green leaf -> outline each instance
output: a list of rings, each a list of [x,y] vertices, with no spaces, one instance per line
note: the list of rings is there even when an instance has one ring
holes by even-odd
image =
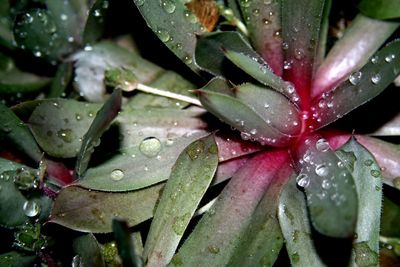
[[[241,242],[242,234],[247,228],[257,207],[264,195],[268,187],[279,174],[282,167],[288,163],[288,155],[286,151],[269,151],[258,154],[247,162],[232,178],[220,195],[215,203],[199,222],[192,233],[184,243],[177,254],[171,260],[169,266],[227,266],[236,248]]]
[[[371,154],[353,138],[335,152],[339,157],[347,166],[351,166],[350,170],[353,176],[358,195],[358,216],[356,228],[357,237],[354,241],[353,250],[352,266],[361,266],[357,264],[357,258],[364,257],[368,257],[368,255],[360,255],[359,247],[362,246],[369,248],[369,252],[364,250],[360,253],[368,254],[378,259],[379,247],[379,241],[380,219],[382,196],[382,181],[380,168]],[[378,266],[378,260],[373,265]]]
[[[332,0],[325,0],[324,9],[322,14],[321,25],[319,33],[319,40],[317,49],[313,68],[314,68],[313,73],[317,72],[316,71],[323,62],[325,59],[326,55],[328,34],[330,25],[328,24],[330,23],[329,18],[331,10],[332,2]]]
[[[246,140],[251,139],[259,142],[262,144],[266,144],[274,146],[286,146],[293,134],[296,135],[299,129],[298,114],[297,109],[282,95],[272,90],[261,88],[251,84],[245,84],[235,88],[236,94],[236,98],[223,94],[207,90],[198,90],[200,101],[207,110],[225,122],[242,132],[242,138]]]
[[[257,207],[246,230],[241,233],[241,241],[236,248],[228,265],[229,266],[273,266],[284,243],[281,228],[278,221],[277,212],[279,196],[283,188],[291,176],[293,171],[287,162],[286,164],[282,164],[281,169],[274,178],[274,180],[268,188],[264,196]]]
[[[121,109],[122,95],[120,90],[116,89],[102,107],[97,113],[90,127],[84,137],[82,141],[82,145],[80,151],[78,155],[76,164],[75,168],[75,172],[78,177],[82,177],[86,171],[92,154],[96,145],[104,131],[108,128]]]
[[[284,54],[284,71],[283,76],[287,80],[293,82],[301,99],[304,101],[309,98],[309,89],[311,84],[315,58],[317,52],[320,30],[321,20],[324,8],[324,0],[300,0],[296,1],[286,0],[282,0],[282,31]],[[307,108],[310,103],[300,103]]]
[[[292,84],[288,82],[283,81],[280,77],[275,75],[270,68],[265,62],[261,62],[256,59],[258,58],[250,57],[245,54],[233,51],[228,49],[225,52],[226,57],[236,65],[258,81],[267,86],[269,86],[286,96],[294,102],[298,102],[299,98]]]
[[[203,136],[208,132],[204,129],[208,126],[200,117],[205,113],[204,110],[190,110],[160,109],[149,108],[145,109],[126,109],[117,117],[115,122],[118,127],[119,135],[113,137],[118,140],[119,136],[123,137],[119,146],[120,150],[113,154],[105,156],[104,163],[89,169],[85,175],[86,176],[78,182],[83,186],[92,189],[110,191],[124,191],[142,188],[162,181],[168,178],[172,167],[182,150],[193,141]],[[113,172],[123,174],[118,176],[120,179],[113,176]]]
[[[359,3],[358,7],[362,13],[373,18],[380,19],[392,19],[399,18],[400,16],[400,2],[396,0],[363,0]]]
[[[397,76],[400,72],[400,41],[394,41],[389,44],[376,53],[369,63],[364,66],[363,68],[349,76],[348,80],[344,81],[340,86],[318,98],[313,100],[313,107],[315,116],[313,116],[315,128],[320,128],[336,120],[361,105],[380,94]],[[352,99],[352,101],[347,100]]]
[[[2,143],[6,141],[11,143],[17,149],[28,156],[35,161],[39,161],[41,159],[42,153],[35,140],[28,128],[9,108],[4,105],[5,104],[0,103],[0,121],[3,121],[0,125],[0,139]]]
[[[72,63],[68,62],[61,64],[58,68],[55,76],[52,82],[51,86],[50,91],[47,96],[49,98],[54,98],[61,97],[63,93],[64,93],[70,82],[73,74],[73,67]]]
[[[106,16],[109,4],[108,0],[98,0],[93,3],[90,9],[84,29],[83,36],[83,43],[94,43],[102,37],[105,28],[105,24]]]
[[[4,46],[10,49],[12,49],[15,47],[14,43],[15,43],[13,34],[12,29],[12,21],[10,17],[10,4],[8,0],[1,0],[0,3],[0,15],[2,18],[0,22],[0,45]]]
[[[129,226],[134,226],[152,217],[154,208],[159,197],[160,191],[163,187],[163,183],[154,186],[139,190],[123,193],[112,193],[95,191],[82,188],[78,186],[70,186],[62,189],[56,199],[51,213],[50,222],[56,223],[77,231],[99,233],[106,233],[112,231],[112,220],[114,217],[125,218],[127,219]]]
[[[381,221],[381,235],[383,236],[400,238],[400,228],[398,227],[398,223],[400,219],[400,207],[398,204],[398,202],[388,197],[384,197],[383,200],[383,207]]]
[[[29,120],[29,125],[36,140],[42,149],[48,154],[54,157],[67,158],[75,157],[78,153],[82,145],[82,141],[83,137],[88,130],[94,119],[94,115],[100,108],[100,104],[91,104],[80,102],[70,99],[55,99],[53,100],[43,100],[34,110]]]
[[[284,56],[283,58],[281,31],[281,19],[282,1],[278,0],[265,1],[263,0],[257,0],[253,1],[240,1],[241,5],[240,6],[242,12],[249,30],[249,36],[253,45],[257,51],[271,67],[277,76],[282,76]],[[287,12],[284,9],[283,12]]]
[[[146,242],[143,255],[147,264],[151,266],[164,266],[170,261],[190,221],[202,198],[210,184],[216,170],[218,163],[218,150],[213,135],[209,135],[190,144],[179,156],[173,167],[154,215],[153,219]]]
[[[122,68],[133,73],[134,75],[140,83],[148,84],[158,77],[162,71],[161,68],[142,58],[136,53],[129,51],[110,42],[102,42],[88,47],[84,50],[73,55],[72,58],[75,62],[75,84],[79,93],[88,100],[99,102],[104,100],[106,89],[104,83],[104,79],[106,70],[118,68]]]
[[[308,218],[306,202],[303,195],[299,189],[297,189],[295,179],[291,179],[291,181],[287,184],[280,197],[279,202],[279,222],[285,239],[287,252],[288,252],[292,266],[326,266],[321,260],[318,255],[312,239],[311,238],[311,230],[310,223]]]
[[[100,246],[95,237],[91,234],[87,234],[77,238],[73,242],[73,246],[74,252],[79,255],[74,257],[74,261],[78,261],[79,266],[95,266],[104,267],[106,266],[102,255]]]
[[[4,253],[5,254],[0,254],[0,264],[1,266],[14,267],[27,267],[32,266],[36,258],[35,256],[29,256],[13,251],[12,252]]]
[[[304,188],[307,198],[307,202],[310,214],[311,221],[315,229],[322,234],[332,237],[341,238],[347,238],[353,236],[356,226],[358,201],[352,173],[354,167],[350,159],[354,159],[354,154],[347,154],[350,158],[346,161],[339,159],[331,149],[328,142],[317,135],[311,135],[304,138],[299,144],[296,151],[296,163],[300,173],[296,179],[298,185]]]
[[[316,72],[312,87],[312,97],[316,97],[334,88],[349,75],[353,72],[359,69],[368,62],[368,60],[382,45],[393,33],[397,29],[400,24],[397,22],[382,21],[369,18],[360,14],[352,21],[351,26],[346,30],[343,37],[337,41],[329,52],[326,58]]]
[[[157,1],[153,1],[133,0],[148,25],[158,37],[170,50],[194,71],[198,72],[199,70],[193,59],[197,40],[197,36],[202,34],[205,30],[205,29],[199,22],[196,16],[186,8],[184,1],[167,0]]]
[[[119,255],[122,261],[122,265],[128,267],[139,267],[143,266],[143,262],[141,258],[135,252],[135,248],[128,228],[128,224],[124,221],[116,219],[113,219],[112,225],[114,234],[118,249]]]

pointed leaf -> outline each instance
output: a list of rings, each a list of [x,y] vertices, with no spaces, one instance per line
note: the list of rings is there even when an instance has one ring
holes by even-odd
[[[103,34],[105,27],[105,19],[109,4],[108,0],[96,0],[90,8],[84,29],[82,38],[84,43],[95,43]]]
[[[73,246],[74,252],[78,254],[79,260],[79,264],[82,266],[95,266],[104,267],[106,266],[102,255],[100,246],[95,237],[91,234],[87,234],[77,238],[73,242]]]
[[[32,265],[35,261],[36,257],[34,256],[29,256],[13,251],[12,252],[8,252],[3,254],[0,254],[0,265],[2,266],[15,267],[27,267],[32,266]]]
[[[399,18],[400,16],[400,2],[393,0],[363,0],[359,3],[358,7],[362,13],[368,16],[379,19],[392,19]]]
[[[70,186],[61,190],[55,201],[53,209],[51,213],[50,222],[56,223],[77,231],[99,233],[112,232],[112,219],[115,217],[126,218],[130,226],[136,225],[152,217],[154,208],[164,184],[160,184],[140,190],[123,193],[113,193],[101,192],[85,189],[78,186]]]
[[[323,62],[325,59],[327,46],[327,42],[330,23],[329,18],[331,10],[332,2],[332,0],[325,0],[324,9],[322,14],[321,25],[319,36],[318,47],[317,47],[315,59],[313,69],[313,73],[317,72],[316,71]]]
[[[276,75],[282,76],[283,66],[283,56],[281,32],[281,5],[282,1],[278,0],[272,0],[268,1],[262,0],[257,0],[253,1],[240,1],[240,7],[247,24],[251,41],[257,51],[271,67]]]
[[[258,81],[267,86],[269,86],[288,97],[290,99],[295,102],[299,100],[297,93],[296,93],[292,84],[284,81],[278,76],[277,76],[270,70],[268,65],[264,62],[258,62],[257,58],[253,58],[242,53],[227,49],[225,52],[226,57],[236,65]]]
[[[400,41],[397,40],[389,44],[379,51],[371,60],[368,64],[358,71],[350,75],[348,80],[344,81],[340,86],[316,99],[313,100],[313,104],[314,116],[313,114],[315,128],[320,128],[334,121],[378,95],[393,81],[400,72]]]
[[[84,135],[88,130],[93,121],[94,116],[101,106],[98,104],[91,104],[80,102],[70,99],[55,99],[53,100],[45,100],[41,102],[33,112],[29,120],[29,125],[36,140],[43,150],[48,154],[54,157],[69,158],[77,155],[82,144],[82,140]]]
[[[381,223],[381,236],[391,237],[395,237],[400,238],[400,228],[398,227],[398,223],[400,219],[400,207],[396,201],[395,200],[388,197],[384,197],[383,200],[383,205]]]
[[[159,75],[162,70],[161,68],[140,57],[137,53],[131,52],[110,42],[102,42],[95,45],[87,47],[86,50],[81,51],[73,55],[72,58],[75,62],[75,74],[76,72],[75,83],[77,89],[80,93],[84,97],[90,101],[103,101],[106,90],[104,83],[104,79],[106,70],[118,68],[122,68],[133,73],[139,82],[147,84],[155,79]]]
[[[311,83],[316,53],[318,47],[319,35],[322,14],[324,9],[324,0],[302,0],[296,1],[286,0],[282,0],[282,29],[283,44],[285,51],[284,73],[283,77],[294,84],[302,102],[301,104],[305,110],[309,107],[308,101],[310,92],[309,90]]]
[[[316,230],[325,235],[332,237],[343,238],[350,237],[354,234],[357,218],[357,194],[352,175],[349,169],[345,167],[345,162],[339,159],[330,148],[328,142],[317,135],[310,135],[302,140],[297,148],[295,161],[298,167],[300,173],[296,179],[299,186],[303,186],[305,191],[312,224]]]
[[[50,91],[47,96],[49,98],[54,98],[61,97],[63,93],[64,93],[70,82],[73,74],[73,66],[71,62],[67,62],[60,65],[57,70],[56,75],[54,78],[52,82]]]
[[[278,203],[279,197],[283,188],[293,173],[292,169],[289,165],[289,160],[287,163],[282,165],[279,172],[274,178],[274,180],[268,188],[264,196],[257,207],[246,230],[242,232],[241,242],[237,246],[228,266],[272,266],[276,260],[284,243],[281,228],[280,228],[277,216]]]
[[[115,152],[105,156],[103,163],[88,170],[83,180],[78,181],[82,186],[97,190],[114,191],[125,191],[142,188],[165,180],[169,177],[171,169],[182,150],[193,141],[207,134],[206,128],[207,124],[200,118],[205,112],[201,110],[152,109],[126,109],[117,117],[115,123],[118,127],[117,135],[114,136],[116,142],[121,135],[123,138],[117,148],[120,151],[108,151]],[[122,175],[117,175],[120,179],[113,176],[113,171]]]
[[[207,212],[196,226],[192,233],[182,246],[177,254],[173,257],[169,266],[226,266],[233,255],[235,248],[241,241],[241,233],[246,229],[257,206],[262,198],[271,182],[280,173],[280,169],[288,162],[288,154],[284,151],[271,151],[258,154],[247,162],[234,176],[224,189],[211,209]]]
[[[77,159],[75,170],[77,177],[82,177],[86,171],[92,154],[96,145],[104,131],[108,128],[121,109],[122,96],[120,90],[116,89],[102,107],[97,113],[89,129],[85,135],[82,141],[82,145],[79,153]]]
[[[198,18],[186,8],[184,1],[176,0],[150,1],[134,0],[134,1],[137,7],[147,23],[147,24],[165,45],[178,57],[194,71],[199,71],[198,67],[194,64],[193,57],[197,39],[196,37],[204,32],[205,28],[200,24]]]
[[[351,266],[357,266],[357,257],[360,257],[358,249],[361,245],[370,250],[363,250],[364,255],[362,257],[373,257],[377,260],[379,251],[379,241],[380,219],[382,196],[382,181],[380,168],[371,154],[353,138],[343,146],[336,153],[341,160],[346,163],[353,176],[358,195],[358,203],[360,203],[358,210],[358,216],[356,228],[357,238],[354,240],[352,262]],[[378,265],[377,261],[373,264]]]
[[[199,94],[199,99],[206,109],[225,122],[242,132],[242,138],[246,140],[249,139],[254,139],[262,144],[266,144],[274,146],[283,146],[287,144],[291,136],[297,134],[299,130],[298,112],[296,108],[284,97],[280,94],[271,90],[265,89],[249,84],[245,84],[235,88],[237,98],[222,94],[210,91],[198,90]]]
[[[35,161],[39,161],[42,155],[42,153],[35,140],[28,128],[11,110],[2,103],[0,103],[0,121],[2,122],[0,125],[0,139],[4,145],[1,146],[5,146],[5,141],[10,142],[17,149],[28,156]]]
[[[311,238],[311,229],[308,217],[306,203],[304,196],[296,186],[295,179],[291,179],[291,181],[287,184],[280,197],[279,208],[279,221],[285,240],[288,253],[291,261],[291,265],[295,267],[298,266],[326,266],[321,260],[318,255],[312,239]]]
[[[344,79],[353,72],[361,68],[367,61],[392,34],[397,29],[400,24],[397,22],[393,22],[377,20],[366,17],[360,14],[353,20],[351,25],[346,31],[343,36],[334,46],[329,52],[322,65],[318,68],[312,87],[312,97],[315,97],[334,88]]]
[[[11,49],[15,48],[15,42],[12,30],[12,20],[10,16],[10,5],[9,1],[5,0],[2,0],[0,6],[0,15],[2,18],[0,22],[0,45],[9,48],[7,49]]]
[[[209,135],[192,143],[181,153],[172,169],[171,175],[167,182],[153,218],[143,253],[147,266],[162,266],[167,264],[171,259],[188,224],[199,204],[203,196],[210,184],[216,170],[218,162],[218,150],[213,135]]]
[[[119,255],[122,261],[122,265],[128,267],[139,267],[143,266],[143,262],[141,258],[135,252],[134,242],[133,244],[129,230],[128,223],[125,221],[117,219],[113,219],[112,225],[113,231],[117,246]]]

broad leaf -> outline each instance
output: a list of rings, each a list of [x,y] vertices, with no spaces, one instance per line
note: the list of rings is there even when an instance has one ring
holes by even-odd
[[[378,262],[379,244],[380,219],[382,196],[382,181],[380,168],[371,154],[353,138],[343,146],[336,153],[343,162],[346,162],[346,166],[351,172],[354,180],[358,195],[358,216],[356,228],[357,237],[355,238],[353,246],[352,266],[359,266],[357,260],[361,257],[370,257],[375,258],[376,262],[372,264],[377,266]],[[370,249],[359,252],[360,245]],[[364,255],[359,254],[364,253]]]
[[[299,174],[296,180],[299,186],[304,188],[307,198],[307,202],[310,214],[311,222],[316,230],[325,235],[332,237],[343,238],[350,237],[354,234],[357,218],[357,206],[358,208],[357,194],[351,171],[346,167],[346,163],[337,157],[331,149],[328,142],[317,135],[310,135],[301,140],[295,152],[295,162],[299,170]]]
[[[246,229],[250,222],[256,208],[263,197],[268,187],[280,172],[281,167],[287,163],[288,159],[287,153],[283,151],[271,151],[258,154],[247,162],[233,177],[217,199],[217,201],[203,217],[197,225],[192,233],[182,246],[177,254],[173,257],[169,266],[227,266],[235,251],[235,247],[241,243],[241,233]]]
[[[292,135],[296,135],[299,130],[298,113],[296,108],[282,95],[272,90],[265,89],[249,84],[245,84],[235,88],[236,94],[236,98],[223,94],[210,91],[198,90],[199,94],[199,98],[202,103],[209,111],[222,120],[241,132],[242,138],[246,140],[251,139],[259,142],[262,144],[266,144],[274,146],[283,146],[288,143]]]
[[[80,102],[70,99],[55,99],[53,100],[43,100],[34,110],[29,120],[29,125],[36,140],[43,150],[48,154],[54,157],[67,158],[74,157],[77,155],[82,144],[82,140],[84,135],[88,130],[93,121],[94,116],[101,106],[98,104],[91,104]]]
[[[183,1],[167,0],[157,1],[135,0],[134,1],[137,7],[147,23],[147,24],[164,44],[178,57],[194,71],[198,71],[198,68],[194,62],[193,58],[197,39],[197,36],[203,33],[205,29],[199,22],[198,17],[188,10]]]
[[[329,52],[326,59],[318,69],[313,82],[312,89],[312,97],[315,97],[334,88],[349,75],[353,72],[361,68],[368,60],[397,28],[400,24],[397,22],[393,22],[377,20],[366,17],[360,14],[353,20],[351,25],[346,31],[343,36],[333,47]]]
[[[340,86],[329,92],[313,100],[312,106],[314,123],[315,128],[320,128],[334,121],[378,95],[392,82],[400,72],[400,41],[394,41],[383,48],[372,58],[370,62],[361,69],[351,74],[347,80],[343,82]]]
[[[143,262],[139,255],[136,254],[136,251],[130,234],[129,229],[127,222],[117,219],[113,219],[112,225],[113,231],[117,246],[119,255],[121,259],[123,267],[139,267],[143,266]]]
[[[292,179],[286,186],[281,195],[279,201],[279,221],[286,244],[286,247],[292,266],[326,266],[321,260],[318,255],[312,239],[311,238],[311,230],[310,223],[308,218],[306,202],[302,193],[296,186],[295,179]]]
[[[80,266],[95,266],[104,267],[106,266],[101,252],[101,248],[95,237],[91,234],[87,234],[77,238],[73,242],[73,246],[74,252],[78,255],[74,257],[74,263],[76,263]]]
[[[116,89],[102,107],[97,113],[90,127],[84,137],[82,141],[82,145],[80,151],[78,155],[77,160],[75,167],[75,172],[78,178],[82,177],[86,171],[92,154],[96,145],[99,141],[102,134],[110,125],[121,109],[122,99],[122,95],[120,90]]]
[[[209,186],[216,170],[218,162],[218,150],[213,135],[209,135],[190,144],[179,156],[176,162],[172,168],[171,174],[164,189],[158,205],[147,237],[143,255],[148,266],[159,266],[166,265],[171,259],[196,209]]]
[[[301,104],[306,110],[309,106],[308,100],[310,92],[309,90],[311,83],[314,66],[314,62],[316,55],[318,46],[320,25],[325,1],[321,0],[302,0],[296,1],[286,0],[282,0],[282,31],[284,55],[284,70],[283,77],[294,84],[298,94],[302,102]]]
[[[368,16],[378,19],[395,19],[400,17],[400,2],[396,0],[363,0],[359,3],[358,7],[362,13]]]
[[[129,226],[134,226],[152,217],[154,208],[159,197],[160,191],[163,187],[163,183],[145,189],[123,193],[111,193],[94,191],[85,189],[78,186],[70,186],[62,189],[55,201],[51,215],[50,222],[56,223],[75,230],[83,232],[104,233],[112,231],[112,218],[117,217],[127,219]]]
[[[0,103],[0,121],[2,122],[0,125],[0,139],[3,144],[6,148],[5,142],[10,142],[17,149],[28,156],[35,161],[39,161],[42,155],[42,153],[30,131],[28,127],[7,107],[2,103]]]
[[[161,68],[140,57],[137,53],[131,52],[110,42],[102,42],[95,45],[86,47],[86,50],[77,53],[73,55],[72,59],[76,61],[75,66],[75,85],[82,96],[91,101],[103,101],[105,96],[106,89],[104,83],[104,79],[106,70],[118,68],[123,68],[133,73],[139,82],[147,84],[155,79],[161,72]]]
[[[13,251],[12,252],[8,252],[3,254],[0,254],[0,265],[2,266],[15,267],[27,267],[32,266],[32,265],[35,261],[36,257],[34,256],[24,255],[24,254]]]
[[[398,227],[398,223],[400,219],[400,207],[398,204],[398,202],[393,200],[388,197],[384,197],[383,200],[383,207],[381,221],[381,233],[379,233],[383,236],[400,238],[400,228]]]
[[[240,1],[240,7],[249,30],[249,36],[254,46],[257,51],[273,69],[274,73],[281,77],[283,68],[283,60],[284,60],[282,47],[281,26],[281,5],[282,1],[276,0],[257,0],[255,1]]]

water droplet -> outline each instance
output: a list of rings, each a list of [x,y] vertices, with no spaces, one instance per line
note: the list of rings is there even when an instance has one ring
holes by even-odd
[[[145,0],[135,0],[136,5],[138,6],[142,6],[145,2]]]
[[[371,170],[370,173],[373,177],[378,178],[381,174],[380,170]]]
[[[265,18],[263,19],[262,20],[262,21],[264,25],[268,25],[272,22],[271,21]]]
[[[369,159],[368,159],[364,161],[364,165],[367,166],[371,166],[373,164],[373,160]]]
[[[162,8],[168,13],[171,14],[175,11],[176,7],[175,1],[173,0],[162,0],[161,3]]]
[[[295,58],[298,60],[300,60],[304,58],[305,57],[305,53],[303,49],[299,48],[296,48],[295,51]]]
[[[265,109],[267,109],[271,106],[267,103],[265,103],[264,106]]]
[[[170,36],[168,32],[167,31],[162,29],[158,29],[156,32],[157,35],[162,42],[168,42],[170,40]]]
[[[35,51],[34,54],[35,57],[41,57],[42,55],[43,54],[39,51]]]
[[[316,149],[321,152],[325,152],[329,150],[330,147],[328,141],[322,138],[320,139],[316,142]]]
[[[72,130],[73,129],[59,129],[61,130],[57,131],[57,137],[58,137],[64,141],[64,142],[69,143],[73,142],[73,141],[75,138],[75,136]]]
[[[79,121],[83,118],[82,117],[80,114],[76,113],[75,116],[76,120]]]
[[[376,55],[377,56],[373,56],[371,59],[371,61],[373,64],[377,64],[379,59],[380,58]]]
[[[320,164],[316,166],[315,171],[315,172],[318,176],[323,177],[327,176],[329,172],[329,168],[324,164]]]
[[[251,129],[250,134],[255,135],[257,134],[257,129]]]
[[[69,17],[65,14],[61,14],[60,16],[61,20],[66,21],[68,18]]]
[[[251,0],[241,0],[240,3],[241,6],[244,7],[249,7],[251,2]]]
[[[391,54],[385,57],[385,61],[388,63],[392,62],[395,58],[395,55],[393,54]]]
[[[331,187],[331,183],[328,179],[324,179],[322,182],[322,188],[326,190],[330,188]]]
[[[360,81],[362,77],[362,72],[358,72],[360,71],[352,73],[349,77],[349,82],[354,85],[357,85]]]
[[[295,92],[295,88],[293,84],[289,82],[285,82],[285,88],[288,93],[289,94],[293,94]]]
[[[304,153],[303,158],[304,162],[309,163],[311,160],[311,151],[308,150]]]
[[[93,12],[94,17],[100,17],[102,15],[100,10],[98,9],[94,10],[94,14]]]
[[[296,178],[296,182],[298,186],[305,188],[307,188],[310,183],[310,179],[308,175],[303,173],[300,173]]]
[[[219,247],[215,246],[209,246],[208,249],[209,252],[213,254],[218,254],[220,251]]]
[[[187,152],[187,153],[191,160],[193,160],[197,159],[204,150],[204,142],[200,140],[197,141],[189,146]]]
[[[252,13],[253,13],[254,16],[258,16],[260,14],[260,10],[258,9],[253,9]]]
[[[283,68],[286,70],[288,70],[292,68],[292,61],[286,61],[285,59]]]
[[[192,62],[192,58],[189,56],[184,56],[183,61],[185,64],[191,64]]]
[[[287,50],[289,48],[289,44],[285,42],[282,43],[282,48],[283,50]]]
[[[118,181],[124,178],[124,172],[122,170],[118,169],[114,169],[111,173],[110,176],[112,180],[117,181]]]
[[[31,200],[27,200],[23,205],[23,210],[26,216],[30,217],[34,217],[38,215],[40,211],[40,207],[35,201]]]
[[[249,140],[251,138],[250,134],[245,132],[241,132],[241,138],[244,140]]]
[[[139,149],[141,153],[150,158],[154,157],[158,155],[162,148],[162,145],[159,139],[155,137],[148,137],[144,139],[143,139],[139,146]]]
[[[194,23],[198,22],[198,20],[196,16],[191,12],[187,10],[184,12],[184,16],[186,20],[190,23]]]
[[[342,161],[338,161],[337,164],[338,167],[340,168],[344,168],[345,165],[344,164]]]
[[[171,146],[174,144],[174,140],[172,139],[168,139],[165,141],[165,145],[170,147]]]
[[[373,84],[377,84],[379,83],[381,79],[381,75],[379,74],[375,74],[371,77],[371,81]]]

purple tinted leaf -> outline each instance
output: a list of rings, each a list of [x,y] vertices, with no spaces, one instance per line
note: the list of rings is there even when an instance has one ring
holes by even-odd
[[[295,157],[295,162],[299,170],[299,174],[296,179],[298,185],[304,188],[307,198],[307,202],[310,214],[311,222],[316,230],[325,235],[332,237],[343,238],[350,237],[354,234],[357,218],[357,194],[351,172],[346,166],[346,162],[341,161],[330,148],[329,143],[324,139],[317,135],[310,135],[301,140],[297,149]]]
[[[247,161],[251,156],[251,155],[247,156],[243,156],[238,158],[231,159],[231,160],[220,163],[219,164],[212,184],[214,185],[224,181],[232,177]]]
[[[297,134],[298,127],[299,123],[296,108],[282,95],[272,90],[261,88],[250,84],[246,84],[236,88],[237,98],[232,97],[227,95],[210,91],[198,90],[200,100],[206,109],[222,120],[241,132],[243,140],[251,139],[259,142],[262,144],[266,144],[274,146],[283,146],[288,144],[292,134]]]
[[[311,83],[313,73],[314,63],[316,56],[320,34],[321,17],[323,13],[325,0],[300,0],[296,1],[286,0],[282,0],[282,30],[284,54],[284,70],[283,77],[287,80],[292,82],[295,86],[302,102],[301,104],[306,110],[309,105],[308,101],[310,92],[309,90]]]
[[[266,1],[264,0],[257,0],[253,1],[240,1],[241,5],[240,6],[249,31],[251,41],[257,51],[271,67],[274,73],[279,76],[282,76],[283,66],[283,56],[281,30],[281,1],[275,0]]]
[[[390,43],[373,56],[370,62],[361,69],[351,74],[347,80],[333,90],[313,100],[312,106],[314,123],[314,127],[317,129],[329,124],[378,95],[392,82],[400,72],[400,40]]]
[[[358,15],[353,21],[351,25],[346,31],[344,35],[334,46],[329,52],[325,60],[316,72],[314,81],[312,85],[312,97],[316,97],[323,93],[328,91],[335,87],[349,75],[354,71],[362,67],[375,52],[387,39],[396,29],[400,24],[396,22],[392,22],[376,20],[366,17],[362,15]]]
[[[172,168],[171,174],[165,186],[154,216],[146,241],[143,254],[145,261],[148,266],[165,266],[171,259],[189,223],[203,196],[210,184],[216,170],[218,163],[218,150],[213,135],[209,135],[190,144],[179,156],[175,164]]]
[[[126,218],[130,226],[136,225],[152,217],[154,208],[164,184],[160,184],[140,190],[123,193],[112,193],[95,191],[82,188],[78,186],[70,186],[62,189],[55,201],[54,206],[51,213],[50,222],[59,224],[74,230],[83,232],[104,233],[112,231],[112,219],[115,217]]]
[[[190,266],[227,266],[234,252],[237,245],[239,245],[242,239],[242,235],[246,230],[257,207],[264,196],[266,191],[273,180],[278,177],[283,180],[287,170],[285,167],[283,172],[282,166],[287,166],[289,158],[286,151],[269,151],[257,155],[251,159],[236,173],[217,199],[217,201],[203,217],[197,225],[192,233],[182,246],[178,253],[171,260],[170,266],[177,266],[181,265]],[[265,215],[265,211],[260,216]]]
[[[90,127],[84,137],[82,141],[82,145],[80,151],[78,155],[77,160],[75,167],[75,173],[77,176],[79,178],[83,176],[88,166],[91,155],[94,151],[94,148],[99,140],[104,131],[108,128],[121,109],[121,105],[122,99],[121,90],[116,89],[102,107],[97,113]]]
[[[301,191],[296,188],[295,176],[288,182],[279,199],[279,221],[286,244],[285,246],[288,252],[291,261],[291,265],[295,267],[298,266],[326,266],[321,260],[318,255],[312,239],[311,238],[311,231],[310,222],[308,218],[306,202]]]

